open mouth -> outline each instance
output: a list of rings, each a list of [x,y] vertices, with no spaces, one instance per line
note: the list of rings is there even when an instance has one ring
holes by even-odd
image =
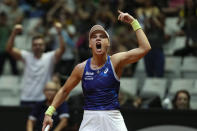
[[[101,49],[101,43],[96,43],[96,47],[97,49]]]

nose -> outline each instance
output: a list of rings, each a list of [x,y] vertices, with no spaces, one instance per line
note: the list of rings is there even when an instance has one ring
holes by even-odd
[[[98,37],[97,36],[96,41],[101,41],[100,37]]]
[[[37,44],[36,48],[40,48],[42,46],[38,45]]]

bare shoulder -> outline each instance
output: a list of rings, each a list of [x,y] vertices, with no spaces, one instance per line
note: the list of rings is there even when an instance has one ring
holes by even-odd
[[[84,70],[87,60],[83,62],[76,65],[73,71],[74,74],[78,74],[76,75],[79,76],[81,79],[84,71]]]
[[[81,63],[77,64],[75,68],[80,69],[78,70],[83,70],[85,67],[87,60]]]
[[[115,54],[114,53],[111,57],[111,60],[114,66],[118,65],[119,63],[120,65],[121,59],[122,56],[123,58],[123,54],[126,52],[120,52]]]
[[[111,59],[118,59],[126,52],[118,52],[120,53],[116,53],[111,56]]]

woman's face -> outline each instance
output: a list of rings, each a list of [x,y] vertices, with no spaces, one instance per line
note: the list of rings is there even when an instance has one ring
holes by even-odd
[[[44,93],[47,100],[48,101],[52,101],[54,98],[58,90],[58,88],[56,84],[57,83],[52,82],[48,82],[50,83],[47,83],[45,88],[44,89]]]
[[[186,94],[182,92],[181,91],[178,95],[176,102],[177,109],[188,109],[189,105],[188,107],[189,103],[189,99],[187,95],[188,94]]]
[[[107,53],[107,51],[110,45],[109,42],[108,38],[104,32],[102,31],[95,31],[91,34],[90,38],[89,47],[92,49],[93,53],[98,54],[96,55],[103,54]]]

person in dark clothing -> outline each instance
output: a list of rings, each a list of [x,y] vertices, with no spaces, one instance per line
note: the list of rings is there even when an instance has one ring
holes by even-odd
[[[55,95],[60,87],[60,85],[59,85],[54,82],[48,82],[46,85],[45,90],[44,88],[44,93],[46,97],[46,100],[37,103],[30,114],[27,123],[27,131],[41,131],[42,127],[42,124],[44,116],[45,111],[51,103],[54,98]],[[69,116],[68,111],[68,107],[66,102],[63,102],[57,110],[54,116],[53,117],[54,126],[52,127],[50,131],[60,131],[67,126],[68,118]]]

